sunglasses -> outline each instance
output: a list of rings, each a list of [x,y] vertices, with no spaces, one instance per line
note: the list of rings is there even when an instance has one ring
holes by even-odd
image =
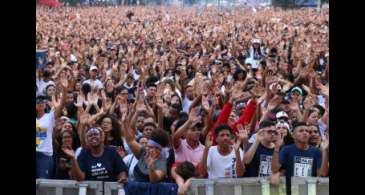
[[[37,99],[36,102],[36,104],[47,103],[47,100],[43,99]]]

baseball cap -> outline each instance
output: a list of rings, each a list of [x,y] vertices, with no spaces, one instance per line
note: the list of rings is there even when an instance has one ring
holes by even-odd
[[[47,101],[47,97],[43,95],[40,95],[36,97],[36,104],[42,103],[46,103]]]
[[[89,70],[90,71],[96,70],[97,71],[99,69],[95,66],[91,66]]]
[[[291,89],[291,93],[297,92],[301,95],[303,95],[303,93],[302,89],[298,87],[295,87]]]
[[[278,112],[276,115],[276,119],[284,118],[288,119],[288,116],[286,112],[282,111]]]
[[[279,122],[276,124],[276,128],[280,127],[278,126],[285,127],[290,133],[292,129],[290,129],[290,127],[288,123],[286,122]]]
[[[71,54],[70,57],[70,61],[75,63],[76,61],[77,63],[77,59],[75,55]]]
[[[261,43],[260,39],[254,39],[253,38],[252,43],[256,43],[260,44]]]

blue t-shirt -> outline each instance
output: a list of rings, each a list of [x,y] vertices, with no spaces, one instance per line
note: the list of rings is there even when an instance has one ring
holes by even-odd
[[[320,169],[322,158],[321,151],[317,148],[311,146],[306,150],[302,150],[297,148],[295,144],[290,144],[292,145],[285,146],[280,150],[279,157],[279,161],[282,166],[281,169],[285,169],[285,173],[287,178],[294,176],[305,177],[313,177],[317,176],[317,170]]]
[[[117,152],[115,147],[111,146],[104,146],[104,151],[101,157],[94,157],[89,150],[82,149],[80,154],[77,159],[80,169],[86,174],[85,180],[109,181],[117,181],[117,176],[122,172],[127,172],[127,168],[122,159]]]
[[[245,177],[263,177],[270,176],[272,173],[271,167],[272,157],[274,149],[267,148],[265,147],[261,144],[259,144],[252,160],[246,167],[246,170]],[[253,144],[248,144],[246,147],[247,149],[246,153],[248,150],[252,145]]]

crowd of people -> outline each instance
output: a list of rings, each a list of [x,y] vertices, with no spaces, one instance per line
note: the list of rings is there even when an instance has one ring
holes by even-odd
[[[211,7],[201,9],[165,7],[125,7],[49,8],[37,7],[36,18],[36,50],[47,50],[47,57],[44,66],[37,67],[36,78],[36,168],[37,178],[132,182],[175,182],[179,187],[179,194],[185,194],[193,178],[210,178],[269,177],[272,183],[279,183],[279,176],[316,176],[327,177],[329,166],[328,152],[329,144],[329,62],[328,9],[320,13],[310,9],[285,10],[270,8],[254,10],[241,8],[222,10]]]

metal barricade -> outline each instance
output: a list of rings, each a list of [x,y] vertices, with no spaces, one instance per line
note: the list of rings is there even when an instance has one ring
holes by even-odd
[[[61,180],[41,179],[37,179],[36,182],[36,195],[76,195],[74,194],[83,195],[103,195],[103,182],[95,181],[87,181],[79,182],[72,180]]]
[[[210,180],[206,179],[193,179],[190,187],[188,191],[188,195],[223,195],[227,194],[234,195],[286,195],[286,186],[285,179],[283,176],[279,185],[271,185],[268,180],[268,178],[240,178],[214,179]],[[36,194],[39,195],[113,195],[125,195],[123,184],[115,182],[87,181],[79,182],[72,180],[60,180],[38,179],[36,181]],[[291,186],[292,195],[329,195],[329,178],[311,177],[292,177]]]
[[[105,182],[104,185],[104,195],[125,195],[125,190],[124,192],[123,184],[122,184],[115,182]]]
[[[193,179],[190,187],[188,193],[190,195],[221,195],[225,194],[240,195],[284,195],[286,194],[285,178],[283,176],[279,185],[273,185],[269,184],[268,178],[245,178],[223,179],[214,179],[210,180],[204,179]]]
[[[329,195],[329,178],[315,177],[292,177],[291,182],[291,189],[292,195]]]

